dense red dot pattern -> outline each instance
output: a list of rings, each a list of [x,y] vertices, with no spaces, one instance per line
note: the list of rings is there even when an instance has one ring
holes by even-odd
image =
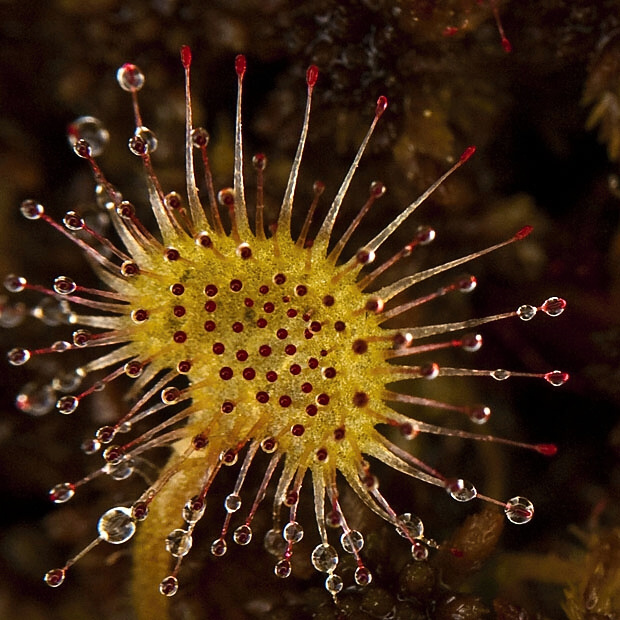
[[[197,320],[201,328],[199,359],[211,355],[216,365],[214,373],[222,385],[222,394],[231,395],[220,400],[220,415],[252,416],[264,407],[270,407],[276,420],[282,419],[280,432],[291,441],[309,437],[327,444],[317,446],[311,453],[317,463],[328,461],[331,442],[342,442],[347,434],[341,413],[343,406],[366,407],[370,397],[363,390],[353,391],[346,398],[342,396],[338,376],[343,371],[341,342],[355,356],[363,356],[369,350],[369,342],[362,338],[347,338],[347,321],[338,315],[339,303],[334,294],[319,294],[306,284],[293,279],[283,272],[277,272],[264,281],[256,283],[245,277],[204,280],[197,292],[181,277],[168,284],[172,299],[168,316],[174,325],[172,340],[181,346],[190,340]],[[193,381],[194,360],[182,350],[175,368],[180,375],[189,375]],[[165,248],[163,255],[165,262],[182,264],[181,253],[177,248]],[[316,425],[324,419],[333,421],[332,431],[321,431],[322,440],[312,434]],[[218,253],[218,247],[209,236],[202,234],[197,237],[197,244]],[[243,244],[235,250],[239,260],[253,259],[252,248]],[[146,321],[150,314],[146,308],[133,311],[132,318],[136,324]],[[232,464],[238,458],[234,449],[220,453],[222,464]],[[182,394],[176,389],[162,394],[164,402],[175,403]],[[207,438],[198,433],[192,441],[196,451],[207,446]],[[273,447],[268,441],[262,448],[267,451],[276,450],[279,442],[273,439]],[[376,301],[372,297],[365,306],[376,310]],[[212,393],[220,392],[216,385]]]

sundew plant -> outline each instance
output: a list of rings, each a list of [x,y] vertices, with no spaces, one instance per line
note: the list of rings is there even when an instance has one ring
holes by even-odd
[[[389,102],[380,96],[362,143],[323,217],[317,218],[325,185],[315,182],[311,205],[294,204],[318,72],[314,65],[306,70],[307,100],[298,144],[276,221],[266,219],[263,194],[266,157],[260,153],[251,159],[257,187],[253,208],[247,209],[242,123],[242,89],[247,60],[236,57],[238,87],[232,187],[215,190],[209,162],[207,130],[193,125],[190,86],[191,51],[184,46],[180,54],[185,73],[185,192],[169,191],[161,186],[151,159],[159,141],[142,119],[137,97],[146,79],[137,66],[125,63],[117,72],[118,83],[131,96],[136,124],[128,149],[143,162],[148,198],[158,229],[149,231],[137,209],[110,183],[96,161],[109,138],[101,121],[83,116],[70,126],[69,138],[77,155],[93,170],[98,203],[104,207],[120,241],[111,241],[73,210],[56,222],[36,200],[24,200],[20,212],[35,225],[47,224],[74,242],[101,279],[101,288],[88,288],[61,274],[50,287],[10,274],[4,284],[11,293],[34,290],[50,299],[45,312],[55,312],[73,334],[36,350],[13,348],[7,356],[16,367],[39,355],[76,355],[80,364],[74,372],[57,377],[42,391],[23,390],[15,401],[21,411],[40,414],[54,408],[64,415],[73,414],[87,397],[124,375],[133,379],[133,403],[116,423],[102,427],[81,448],[100,462],[84,479],[59,483],[50,490],[50,500],[60,504],[72,499],[86,483],[103,474],[122,481],[133,474],[156,448],[166,448],[170,457],[157,476],[132,503],[110,507],[99,519],[95,538],[63,566],[50,570],[43,579],[52,588],[64,583],[73,564],[100,543],[121,544],[133,539],[135,596],[146,601],[158,592],[171,598],[182,584],[182,564],[195,541],[207,541],[213,556],[225,556],[229,545],[263,544],[274,557],[274,579],[292,575],[296,545],[309,530],[316,543],[311,552],[312,566],[324,576],[325,589],[335,598],[345,585],[338,569],[342,553],[354,556],[356,585],[368,586],[374,579],[364,560],[364,533],[353,528],[339,498],[344,484],[349,486],[365,506],[391,524],[410,547],[414,560],[424,561],[437,546],[414,511],[398,514],[380,488],[372,462],[381,462],[407,476],[437,487],[459,503],[478,499],[498,506],[513,524],[527,524],[535,514],[531,501],[519,495],[503,500],[482,495],[464,476],[443,474],[415,456],[415,439],[420,433],[507,444],[551,456],[557,451],[553,444],[530,444],[438,426],[426,420],[434,408],[459,412],[474,425],[485,424],[492,413],[486,405],[445,402],[416,395],[416,384],[440,377],[540,377],[554,387],[565,383],[569,375],[558,370],[531,373],[440,366],[432,360],[433,352],[453,347],[475,352],[483,342],[476,328],[488,322],[561,315],[566,301],[556,297],[491,316],[446,323],[392,328],[393,319],[446,295],[472,292],[476,285],[475,276],[443,276],[475,259],[526,238],[532,229],[526,225],[506,241],[381,285],[395,265],[432,240],[436,233],[429,227],[414,228],[409,242],[377,265],[376,254],[436,188],[475,153],[469,146],[449,170],[359,248],[349,248],[354,231],[387,190],[380,181],[371,184],[366,201],[339,237],[333,228],[361,158]],[[236,468],[237,476],[223,506],[209,502],[209,489],[222,468]],[[305,487],[314,507],[315,523],[301,523],[298,507]],[[252,520],[263,504],[271,504],[272,527],[256,532]],[[432,294],[415,295],[415,285],[433,277],[441,282]],[[255,461],[262,463],[262,479],[254,489],[246,481]],[[200,525],[208,511],[223,518],[217,532]],[[412,449],[404,449],[386,437],[391,426],[402,434]],[[304,212],[301,233],[292,235],[292,212]],[[411,416],[395,411],[394,403],[411,405]],[[41,305],[30,314],[44,319]]]

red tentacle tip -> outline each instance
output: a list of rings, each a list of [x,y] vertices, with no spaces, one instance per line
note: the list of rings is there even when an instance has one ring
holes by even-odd
[[[507,37],[502,37],[502,41],[501,42],[503,50],[507,53],[510,53],[512,50],[512,46],[510,42]]]
[[[557,454],[557,446],[554,444],[536,444],[535,448],[537,452],[545,456],[553,456]]]
[[[378,98],[376,107],[375,114],[377,118],[381,116],[386,109],[388,104],[388,99],[384,96],[382,95]]]
[[[525,226],[516,233],[514,237],[515,240],[521,240],[527,237],[533,230],[533,226],[529,225]]]
[[[310,65],[307,70],[306,75],[306,82],[309,87],[313,87],[316,83],[318,79],[319,71],[318,67],[315,65]]]
[[[463,163],[465,162],[475,153],[476,149],[475,145],[471,145],[466,148],[460,157],[459,163]]]
[[[459,32],[459,28],[455,26],[446,26],[441,34],[445,37],[451,37],[455,35]]]
[[[243,78],[244,74],[246,70],[246,57],[240,54],[236,56],[235,61],[235,69],[237,74],[239,78]]]
[[[181,60],[184,68],[189,69],[192,59],[192,55],[190,47],[186,45],[183,45],[180,50]]]

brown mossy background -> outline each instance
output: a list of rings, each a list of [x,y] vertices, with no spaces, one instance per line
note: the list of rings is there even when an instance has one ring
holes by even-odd
[[[494,552],[472,581],[473,568],[460,578],[458,568],[446,568],[448,587],[438,586],[441,557],[422,569],[406,565],[406,542],[367,516],[367,557],[377,581],[375,590],[346,592],[336,611],[300,548],[297,553],[298,572],[285,584],[274,579],[272,561],[257,541],[216,561],[206,552],[223,519],[221,503],[233,480],[220,480],[182,572],[178,618],[384,617],[395,609],[398,618],[562,618],[563,585],[527,579],[526,553],[544,567],[551,582],[581,578],[588,542],[610,575],[620,572],[620,551],[610,532],[619,525],[620,267],[618,137],[620,133],[620,2],[616,0],[506,0],[497,4],[513,53],[503,52],[489,2],[472,0],[320,0],[316,2],[160,0],[4,0],[0,5],[0,273],[18,273],[45,284],[61,273],[83,282],[95,282],[77,249],[41,223],[25,221],[17,212],[21,199],[36,196],[57,219],[70,209],[95,214],[90,171],[67,147],[64,128],[75,117],[89,113],[103,120],[113,137],[100,162],[110,180],[135,204],[145,206],[142,171],[125,146],[133,127],[129,97],[117,87],[113,72],[125,61],[136,62],[148,77],[140,96],[145,121],[161,140],[154,163],[166,190],[183,189],[183,80],[177,49],[187,43],[194,49],[193,88],[196,116],[210,130],[216,186],[230,185],[235,78],[232,58],[241,51],[249,57],[244,103],[247,157],[257,150],[267,153],[267,217],[274,218],[301,123],[306,65],[316,63],[321,70],[296,205],[301,218],[315,178],[327,183],[323,209],[332,197],[370,120],[378,94],[391,101],[348,196],[340,222],[347,222],[365,200],[369,182],[380,178],[389,189],[354,239],[360,243],[440,175],[468,144],[477,144],[477,155],[436,193],[399,233],[398,243],[408,242],[416,224],[432,224],[438,239],[393,273],[433,265],[506,238],[526,223],[536,226],[530,239],[472,265],[480,285],[472,296],[442,301],[414,317],[416,321],[454,320],[504,311],[558,294],[570,304],[562,318],[504,322],[484,327],[485,346],[476,356],[456,356],[456,364],[543,372],[558,367],[571,373],[571,383],[557,390],[540,381],[436,380],[431,395],[456,403],[486,402],[494,409],[490,432],[526,441],[556,441],[560,452],[552,460],[527,452],[454,441],[420,441],[415,452],[443,471],[472,479],[482,492],[504,498],[521,493],[536,503],[536,518],[526,527],[506,527]],[[127,548],[100,548],[79,564],[57,592],[45,587],[40,577],[94,537],[96,519],[107,507],[133,499],[141,482],[97,481],[62,508],[47,503],[46,490],[59,481],[77,479],[97,465],[78,451],[81,441],[123,409],[124,384],[112,384],[68,419],[53,412],[40,420],[17,413],[14,395],[25,382],[51,376],[74,360],[69,354],[1,370],[0,480],[3,496],[0,517],[0,617],[30,619],[132,618],[126,593],[130,561]],[[468,528],[456,530],[481,504],[457,505],[439,491],[380,470],[381,486],[401,511],[411,510],[423,518],[430,536],[462,541]],[[1,348],[43,345],[70,333],[29,320],[20,327],[0,332]],[[424,420],[467,428],[466,421],[422,410]],[[574,525],[586,535],[581,541],[571,532]],[[444,35],[447,27],[459,28],[451,38]]]

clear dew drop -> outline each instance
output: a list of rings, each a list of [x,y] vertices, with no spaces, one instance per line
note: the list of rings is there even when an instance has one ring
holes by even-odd
[[[178,591],[178,582],[177,578],[171,575],[171,576],[166,577],[160,582],[159,587],[159,591],[162,595],[170,597],[174,596]]]
[[[272,555],[279,556],[283,553],[285,547],[285,543],[283,539],[280,531],[276,529],[271,529],[266,532],[264,539],[264,547],[266,551]]]
[[[373,263],[376,257],[375,252],[371,249],[363,247],[357,251],[356,255],[356,259],[359,264],[364,265],[368,265]]]
[[[567,305],[565,300],[561,298],[557,297],[551,297],[544,302],[541,308],[548,316],[552,317],[556,317],[562,314]]]
[[[117,428],[117,432],[123,434],[129,433],[132,429],[132,423],[128,421],[126,421],[118,426]]]
[[[76,283],[70,278],[66,276],[59,276],[54,279],[53,287],[54,291],[58,294],[64,295],[74,293],[77,287]]]
[[[72,336],[74,345],[81,348],[87,346],[91,339],[92,335],[88,330],[80,329],[73,332]]]
[[[421,366],[419,372],[419,376],[427,380],[433,380],[439,376],[440,369],[438,365],[434,362],[427,365]]]
[[[510,376],[510,372],[506,370],[502,369],[497,369],[491,372],[491,377],[496,380],[499,381],[503,381],[509,378]]]
[[[505,513],[508,520],[515,524],[524,524],[529,522],[533,518],[534,512],[534,507],[531,501],[524,497],[516,496],[507,501],[505,507]]]
[[[445,488],[450,496],[457,501],[462,502],[469,502],[477,496],[477,491],[474,485],[469,481],[461,479],[451,479],[446,481]]]
[[[200,148],[208,145],[209,139],[209,134],[205,128],[201,127],[197,127],[191,130],[191,139],[192,143],[195,148]]]
[[[20,207],[20,211],[23,216],[27,219],[32,220],[36,220],[41,218],[44,214],[44,208],[41,204],[34,200],[30,199],[26,199],[21,203]]]
[[[160,395],[161,401],[165,404],[176,404],[180,399],[182,395],[181,391],[175,387],[167,387],[162,390]]]
[[[435,239],[436,235],[436,231],[429,226],[425,225],[419,225],[416,231],[416,239],[420,245],[426,245],[431,243]]]
[[[415,541],[412,545],[411,550],[412,558],[416,561],[425,561],[428,557],[428,548],[423,542],[419,541]]]
[[[31,358],[31,354],[28,349],[20,348],[13,348],[8,352],[7,357],[8,362],[13,366],[20,366],[28,362]]]
[[[123,449],[117,445],[113,445],[106,448],[103,453],[103,457],[108,464],[116,465],[120,464],[124,457]]]
[[[238,460],[238,453],[233,453],[229,450],[224,450],[220,453],[219,458],[223,465],[230,467],[236,464]]]
[[[183,557],[189,553],[193,543],[192,535],[183,529],[175,529],[167,535],[165,542],[165,549],[174,557]]]
[[[31,382],[24,386],[16,398],[16,407],[23,412],[36,417],[47,414],[54,409],[57,400],[55,391],[48,385],[41,385]]]
[[[136,65],[129,63],[124,63],[117,71],[116,78],[121,88],[126,91],[131,92],[140,90],[144,84],[145,77],[141,70]]]
[[[356,584],[361,586],[365,586],[369,585],[372,581],[373,577],[371,572],[364,566],[360,566],[356,568],[354,576]]]
[[[52,344],[50,348],[53,352],[60,353],[65,352],[71,348],[71,344],[67,341],[59,340],[61,341],[56,341]]]
[[[79,404],[78,398],[72,395],[66,395],[57,400],[56,406],[57,410],[64,415],[68,415],[74,412],[77,408]]]
[[[72,483],[66,482],[55,485],[49,492],[49,497],[52,502],[60,504],[68,501],[74,496],[75,492],[75,487]]]
[[[213,556],[219,557],[223,556],[227,551],[227,545],[226,540],[220,537],[212,542],[210,549]]]
[[[121,544],[127,541],[134,535],[136,528],[130,509],[121,506],[113,508],[104,513],[99,520],[97,527],[101,539],[112,544]]]
[[[139,157],[141,157],[148,153],[148,149],[145,143],[134,135],[128,141],[128,147],[131,153]],[[128,218],[129,211],[125,210],[125,218]],[[119,212],[118,207],[116,212]],[[118,214],[121,215],[121,213]]]
[[[225,500],[225,508],[227,512],[232,513],[236,512],[241,508],[242,502],[240,496],[235,494],[229,494]]]
[[[326,525],[330,528],[335,529],[339,529],[341,526],[341,520],[340,516],[337,512],[333,511],[329,511],[326,516]]]
[[[145,520],[148,516],[149,512],[149,506],[147,502],[141,499],[132,504],[132,514],[133,518],[137,521],[141,521]]]
[[[303,528],[297,521],[291,521],[285,525],[282,531],[282,536],[287,542],[296,543],[302,540],[304,533]]]
[[[334,596],[338,594],[343,588],[343,582],[342,578],[338,575],[334,574],[330,574],[325,581],[325,587],[328,592]]]
[[[54,588],[60,586],[64,582],[66,574],[64,569],[53,569],[44,574],[44,582],[49,586]]]
[[[478,406],[473,406],[467,409],[467,413],[470,420],[476,424],[481,425],[487,422],[491,415],[491,409],[487,406],[480,405]]]
[[[330,573],[337,567],[339,560],[338,554],[334,547],[326,543],[324,543],[316,546],[312,552],[311,559],[313,565],[317,571]]]
[[[399,524],[396,528],[397,533],[404,538],[418,538],[423,536],[424,530],[424,525],[421,519],[417,516],[411,513],[404,513],[398,516],[398,520]]]
[[[89,144],[86,140],[79,138],[81,139],[77,139],[73,147],[73,149],[77,156],[84,159],[92,159],[92,151]]]
[[[287,559],[282,559],[275,565],[274,570],[275,575],[280,578],[287,578],[290,576],[292,567],[290,561]]]
[[[351,531],[343,533],[340,538],[341,545],[346,553],[353,554],[360,551],[364,545],[364,541],[363,534],[359,531],[355,530],[351,530]]]
[[[126,375],[132,378],[137,378],[141,376],[144,370],[144,366],[138,362],[134,361],[126,363],[123,368]]]
[[[474,352],[478,351],[482,347],[483,341],[482,334],[474,333],[472,334],[467,334],[462,337],[462,347],[464,351],[470,352]]]
[[[182,512],[183,518],[187,523],[192,524],[197,522],[201,519],[204,514],[206,507],[206,501],[197,501],[197,498],[192,498],[186,502]]]
[[[248,243],[242,243],[236,248],[235,252],[237,256],[242,258],[246,258],[251,255],[251,249]]]
[[[568,381],[569,377],[568,373],[563,372],[558,370],[554,370],[545,374],[544,379],[551,385],[555,387],[559,387],[563,385]]]
[[[105,467],[106,473],[113,479],[117,481],[127,480],[135,472],[135,467],[133,459],[124,456],[119,463],[114,464],[108,463]]]
[[[85,224],[84,220],[77,212],[73,211],[68,211],[63,218],[63,223],[65,227],[69,230],[74,231],[82,230]]]
[[[96,439],[103,444],[109,444],[114,438],[116,434],[117,430],[115,427],[109,426],[105,426],[98,429],[95,434]]]
[[[27,285],[27,281],[24,277],[11,274],[5,277],[4,282],[4,286],[7,291],[13,293],[18,293],[23,291]]]
[[[235,529],[233,535],[233,539],[236,544],[243,546],[249,544],[252,538],[252,530],[248,525],[244,524]]]
[[[461,293],[470,293],[476,289],[477,285],[477,281],[475,277],[471,275],[466,275],[459,278],[456,282],[458,289]]]
[[[147,127],[143,126],[135,128],[134,136],[140,140],[144,143],[146,149],[145,153],[152,153],[157,150],[158,144],[158,140],[154,132]]]
[[[181,195],[177,192],[172,191],[164,196],[164,202],[167,208],[173,211],[182,207],[182,199]],[[165,260],[175,260],[177,259],[164,255]],[[175,248],[168,248],[172,250]]]
[[[270,454],[274,453],[277,449],[278,445],[277,441],[273,438],[268,438],[261,441],[260,446],[264,453]]]
[[[527,304],[520,306],[517,310],[517,315],[521,320],[526,321],[533,319],[537,312],[537,307]]]
[[[81,450],[87,455],[91,455],[96,453],[101,449],[101,444],[98,440],[94,439],[86,439],[81,445]]]
[[[91,148],[91,156],[96,157],[103,153],[109,141],[109,133],[100,120],[91,116],[83,116],[78,118],[69,125],[68,132],[68,140],[71,147],[74,148],[78,140],[82,139],[86,141]]]

